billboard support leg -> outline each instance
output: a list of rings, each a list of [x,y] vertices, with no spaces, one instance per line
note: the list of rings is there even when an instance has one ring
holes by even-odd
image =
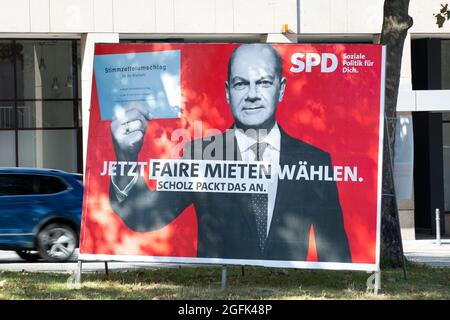
[[[77,270],[75,282],[76,284],[80,284],[81,282],[82,265],[82,261],[78,261],[77,268]]]
[[[225,266],[222,267],[222,271],[221,286],[222,290],[225,290],[227,285],[227,267]]]
[[[104,263],[105,267],[105,272],[106,276],[109,276],[109,273],[108,262],[105,261]]]
[[[375,277],[374,290],[374,294],[377,295],[378,295],[378,293],[381,288],[381,270],[377,270],[375,273]]]
[[[245,269],[243,265],[241,269],[242,276],[245,276]]]

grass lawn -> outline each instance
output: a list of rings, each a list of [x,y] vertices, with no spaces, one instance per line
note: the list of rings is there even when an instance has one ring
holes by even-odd
[[[431,268],[416,264],[408,263],[408,281],[404,281],[402,269],[382,270],[382,289],[378,296],[366,291],[366,282],[369,275],[364,272],[330,271],[245,267],[245,275],[241,275],[241,267],[228,267],[228,286],[226,290],[221,290],[221,267],[180,267],[120,272],[111,270],[108,277],[103,273],[83,273],[81,286],[74,285],[69,274],[18,272],[0,272],[0,299],[167,299],[450,299],[450,268]]]

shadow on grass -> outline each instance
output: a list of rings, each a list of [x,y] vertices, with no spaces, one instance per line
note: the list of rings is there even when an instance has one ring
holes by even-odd
[[[131,299],[135,300],[148,299],[450,299],[450,269],[430,268],[410,263],[408,267],[409,280],[404,282],[402,269],[388,269],[382,271],[382,286],[381,295],[375,296],[366,290],[366,281],[370,274],[362,272],[305,270],[291,269],[280,269],[256,267],[245,267],[245,275],[241,275],[241,267],[228,267],[227,290],[221,290],[221,267],[193,267],[163,268],[121,272],[110,272],[109,277],[102,273],[83,274],[81,287],[77,288],[74,284],[68,283],[69,274],[31,273],[23,273],[5,272],[0,275],[0,298],[5,299]]]

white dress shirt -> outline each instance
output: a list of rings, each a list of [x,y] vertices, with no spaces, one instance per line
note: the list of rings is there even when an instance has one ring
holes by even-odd
[[[278,125],[276,123],[267,136],[258,143],[268,143],[262,155],[262,161],[271,164],[272,172],[278,167],[280,159],[280,153],[281,137]],[[242,160],[246,162],[251,162],[256,160],[256,154],[251,148],[257,141],[257,140],[244,134],[241,130],[235,130],[235,135],[241,155]],[[278,175],[272,173],[272,178],[268,183],[268,211],[267,232],[267,236],[269,232],[274,209],[278,183]]]

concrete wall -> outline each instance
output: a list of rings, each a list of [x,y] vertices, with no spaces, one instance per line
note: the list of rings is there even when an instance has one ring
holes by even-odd
[[[2,15],[0,22],[0,33],[22,33],[26,32],[45,33],[86,33],[90,32],[129,33],[275,33],[280,33],[282,29],[282,24],[288,24],[291,29],[297,31],[297,0],[291,0],[13,0],[0,0],[0,11]]]
[[[384,0],[300,0],[300,32],[308,34],[361,34],[359,33],[373,34],[380,33],[382,24],[383,6]]]
[[[384,0],[172,0],[0,0],[0,11],[2,15],[0,26],[0,33],[20,33],[25,32],[48,33],[84,33],[91,32],[142,33],[279,33],[283,24],[288,24],[291,30],[305,34],[377,34],[381,30]],[[450,22],[440,29],[436,25],[433,15],[439,11],[442,0],[412,0],[410,4],[410,14],[414,19],[414,25],[410,31],[412,35],[450,33]]]
[[[300,27],[301,33],[324,34],[373,34],[380,33],[382,24],[383,14],[383,6],[384,0],[300,0]],[[410,0],[409,14],[414,18],[414,24],[410,31],[413,36],[418,36],[421,34],[432,34],[439,35],[443,33],[450,33],[450,23],[446,23],[443,28],[438,28],[433,14],[438,13],[441,7],[441,3],[446,3],[446,1],[438,0]]]
[[[403,240],[415,240],[415,234],[414,213],[414,209],[410,209],[406,210],[399,209],[399,218],[401,231],[401,235]]]
[[[398,200],[399,218],[402,238],[404,240],[415,240],[415,230],[414,207],[414,202],[413,198],[410,200]]]
[[[436,19],[432,16],[437,13],[438,13],[441,8],[441,4],[449,3],[448,1],[436,0],[411,0],[410,3],[410,7],[409,14],[414,18],[414,25],[409,32],[415,36],[420,36],[420,34],[426,34],[428,35],[433,34],[436,36],[442,36],[442,34],[447,33],[446,37],[448,38],[450,35],[450,23],[446,22],[443,28],[437,28]]]

